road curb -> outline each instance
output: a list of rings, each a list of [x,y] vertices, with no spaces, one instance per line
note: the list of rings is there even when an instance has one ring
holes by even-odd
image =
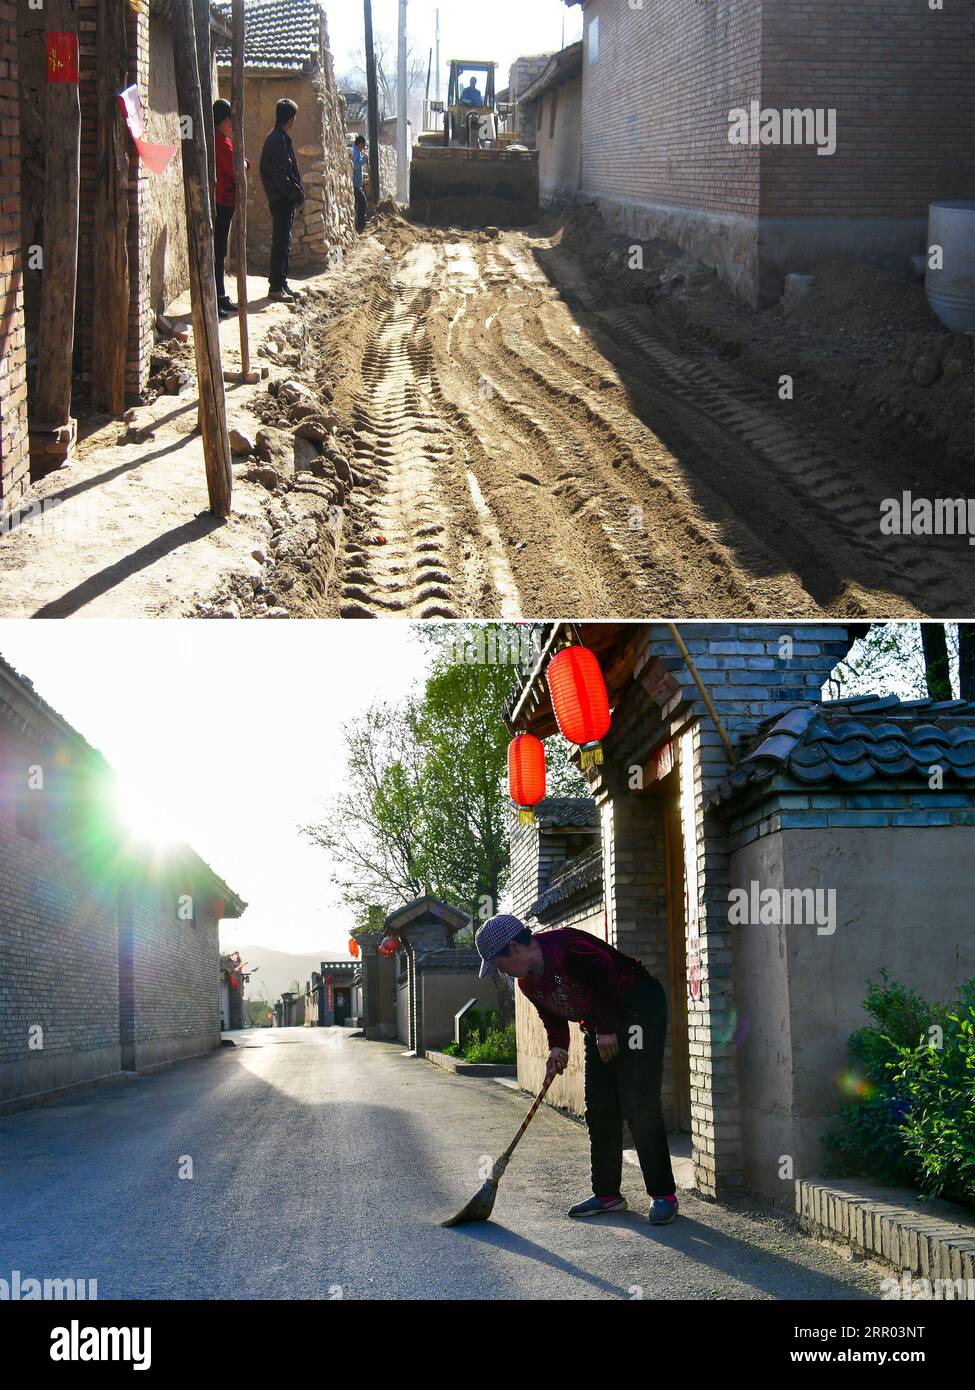
[[[925,1280],[931,1286],[925,1296],[937,1299],[975,1300],[975,1220],[963,1208],[935,1199],[923,1203],[908,1189],[886,1188],[853,1181],[838,1182],[812,1179],[796,1181],[796,1210],[802,1231],[841,1243],[888,1266],[902,1276],[906,1287]]]
[[[492,1078],[515,1077],[518,1071],[515,1064],[497,1064],[471,1063],[428,1048],[424,1053],[427,1060],[447,1071],[462,1075]]]

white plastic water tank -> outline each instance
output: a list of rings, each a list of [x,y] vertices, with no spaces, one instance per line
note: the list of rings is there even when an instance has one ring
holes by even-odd
[[[935,245],[942,248],[942,269],[932,269],[929,262],[925,279],[926,295],[931,308],[945,326],[953,332],[975,332],[975,200],[941,200],[929,205],[928,256]]]

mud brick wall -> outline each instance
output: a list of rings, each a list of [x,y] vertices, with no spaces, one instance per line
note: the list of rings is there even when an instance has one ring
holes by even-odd
[[[26,344],[24,310],[23,262],[21,244],[21,197],[17,26],[18,6],[5,0],[0,5],[0,519],[21,501],[28,489],[29,471],[27,428]]]
[[[190,281],[181,155],[179,151],[162,175],[149,175],[147,183],[148,259],[148,294],[153,313],[160,312],[187,290]],[[181,146],[173,48],[172,25],[165,19],[150,13],[149,26],[149,49],[151,56],[148,79],[148,102],[146,110],[147,139],[154,143]]]

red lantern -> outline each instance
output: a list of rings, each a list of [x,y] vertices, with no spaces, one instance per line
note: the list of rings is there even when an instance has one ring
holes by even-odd
[[[380,955],[385,957],[394,956],[402,944],[400,938],[394,935],[387,935],[380,944],[378,950]]]
[[[566,739],[580,747],[581,767],[584,771],[604,761],[600,741],[608,732],[611,720],[606,687],[597,659],[592,651],[584,647],[576,646],[563,649],[552,659],[547,669],[547,681],[554,711],[561,733]]]
[[[508,754],[509,788],[511,799],[519,808],[519,823],[533,825],[536,819],[533,807],[544,798],[546,787],[546,770],[544,746],[536,736],[522,733],[515,736],[509,745]]]
[[[360,953],[360,948],[358,943],[355,939],[350,937],[348,944],[348,948],[350,955],[354,958],[358,958]]]

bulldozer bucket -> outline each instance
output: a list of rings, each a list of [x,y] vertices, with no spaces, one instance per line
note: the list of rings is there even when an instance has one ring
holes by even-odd
[[[539,216],[538,151],[521,150],[481,149],[416,144],[413,148],[410,172],[410,217],[429,226],[456,224],[525,226],[537,221]]]

